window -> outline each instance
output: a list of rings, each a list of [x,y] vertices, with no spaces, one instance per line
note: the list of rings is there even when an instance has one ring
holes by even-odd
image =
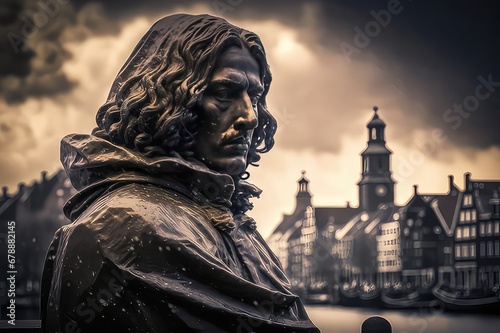
[[[471,230],[471,235],[470,235],[472,239],[475,239],[476,237],[476,226],[474,226],[476,225],[472,226],[470,232]]]
[[[462,257],[464,258],[468,258],[469,256],[469,246],[467,244],[463,244],[465,245],[462,245]]]
[[[497,221],[496,223],[495,221],[494,230],[495,235],[499,235],[500,233],[500,222]]]
[[[475,222],[477,221],[477,213],[475,209],[474,209],[470,212],[472,212],[472,221]]]
[[[485,236],[485,225],[484,223],[480,223],[480,236]]]
[[[494,250],[495,256],[500,256],[500,240],[495,240],[495,246]]]
[[[471,258],[475,258],[476,256],[476,249],[475,244],[471,244],[470,247],[470,256]]]
[[[488,222],[487,225],[487,235],[490,236],[492,235],[492,222]]]
[[[466,222],[472,221],[471,220],[471,214],[470,210],[466,210],[465,214],[465,218]]]
[[[465,239],[469,239],[469,227],[464,227],[463,232],[463,238]]]
[[[488,241],[487,244],[487,256],[492,256],[493,254],[493,243],[492,241]]]
[[[461,247],[460,245],[456,245],[455,248],[455,256],[457,259],[461,258]]]
[[[463,222],[465,219],[465,215],[464,211],[461,211],[460,214],[460,222]]]
[[[482,242],[480,244],[480,257],[484,257],[485,255],[485,244],[486,243]]]
[[[463,202],[464,206],[468,206],[472,205],[472,195],[470,194],[466,194],[464,197],[464,198]]]
[[[460,226],[458,229],[457,227],[456,234],[456,238],[457,240],[461,240],[462,238],[462,229]]]

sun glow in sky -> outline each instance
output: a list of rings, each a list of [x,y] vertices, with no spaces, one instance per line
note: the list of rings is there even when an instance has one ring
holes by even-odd
[[[456,184],[463,188],[463,174],[470,171],[475,179],[500,179],[500,145],[485,125],[500,92],[492,92],[491,101],[482,102],[470,117],[464,118],[462,127],[455,130],[442,116],[453,103],[461,103],[473,89],[466,88],[458,93],[451,85],[466,81],[474,88],[478,83],[476,74],[464,75],[460,80],[450,77],[450,85],[435,89],[440,73],[433,73],[433,68],[440,68],[446,77],[447,66],[429,67],[432,61],[438,63],[444,58],[419,38],[412,39],[406,48],[418,48],[423,61],[418,62],[418,56],[409,60],[397,54],[403,52],[395,42],[391,51],[382,52],[376,38],[397,38],[390,25],[348,62],[338,45],[339,41],[353,42],[352,22],[347,30],[329,28],[321,18],[321,7],[306,4],[292,12],[288,20],[285,14],[260,15],[259,5],[242,4],[226,18],[234,24],[256,32],[264,42],[274,79],[268,97],[268,106],[277,119],[279,126],[274,149],[263,157],[258,168],[250,169],[250,181],[264,190],[260,199],[254,200],[255,209],[249,213],[257,220],[260,233],[266,238],[280,221],[283,213],[290,213],[294,208],[297,180],[306,169],[315,206],[342,206],[349,200],[353,206],[358,204],[356,183],[360,177],[360,152],[365,148],[367,137],[366,124],[373,115],[372,106],[378,105],[380,117],[386,122],[386,138],[388,147],[394,152],[392,159],[393,177],[396,181],[396,202],[402,204],[410,198],[413,184],[418,184],[420,192],[439,193],[447,191],[448,174],[454,175]],[[94,117],[99,106],[104,102],[115,75],[139,39],[158,18],[176,12],[220,14],[211,6],[194,2],[192,6],[178,6],[156,11],[146,10],[114,17],[97,5],[78,2],[78,7],[65,9],[76,23],[65,26],[57,41],[61,59],[53,78],[64,76],[75,85],[56,94],[28,93],[25,98],[15,103],[7,101],[14,91],[0,99],[0,138],[2,171],[0,181],[14,192],[18,182],[29,182],[38,178],[42,169],[53,173],[59,166],[59,140],[68,133],[89,133],[95,125]],[[22,82],[34,85],[44,66],[37,65],[40,69],[23,78],[7,77],[0,82],[11,89]],[[35,50],[53,51],[45,46],[48,40],[32,38],[28,44]],[[493,70],[493,80],[500,80],[500,73]],[[88,28],[89,16],[93,21],[94,30]],[[486,78],[489,72],[480,72]]]

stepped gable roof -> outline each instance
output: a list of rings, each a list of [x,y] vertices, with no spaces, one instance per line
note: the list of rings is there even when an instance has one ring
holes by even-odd
[[[26,189],[23,195],[19,199],[21,203],[28,202],[26,201],[31,200],[31,206],[33,210],[40,209],[42,208],[44,204],[50,193],[59,188],[62,183],[66,177],[64,170],[60,169],[50,176],[51,177],[46,177],[46,173],[42,173],[42,179],[39,181],[35,181],[30,185]]]
[[[446,194],[440,193],[441,194],[418,193],[417,188],[415,186],[414,196],[407,204],[408,207],[417,204],[420,199],[420,205],[425,204],[434,212],[441,225],[441,226],[448,236],[453,235],[454,229],[457,226],[460,207],[463,195],[461,191],[454,185],[452,176],[450,176],[450,185],[449,190]]]
[[[67,178],[63,170],[60,169],[51,176],[47,178],[45,172],[42,173],[42,178],[39,182],[35,181],[29,185],[19,184],[19,191],[3,203],[0,207],[0,216],[4,214],[9,208],[14,207],[18,204],[24,204],[31,200],[31,209],[41,209],[45,201],[50,193],[57,188],[59,184]]]
[[[7,215],[11,215],[10,216],[6,218],[12,218],[13,213],[15,216],[15,211],[18,203],[24,201],[26,198],[26,192],[30,192],[30,188],[25,185],[25,184],[21,182],[21,183],[18,184],[18,191],[7,199],[4,202],[0,207],[0,218],[4,217],[4,219]]]
[[[482,180],[471,180],[473,195],[479,214],[483,214],[492,213],[492,209],[490,201],[496,195],[497,199],[500,192],[500,182],[496,181]]]
[[[429,205],[436,214],[443,228],[447,233],[449,235],[453,234],[453,231],[457,223],[458,219],[460,206],[462,195],[461,193],[457,193],[454,195],[450,194],[442,195],[435,195],[430,198]]]
[[[19,198],[19,195],[16,195],[6,200],[0,207],[0,219],[2,219],[2,217],[5,217],[6,213],[7,215],[10,209],[15,209],[15,205],[17,202]]]

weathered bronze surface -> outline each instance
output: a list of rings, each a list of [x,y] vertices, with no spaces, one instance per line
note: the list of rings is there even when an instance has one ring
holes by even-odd
[[[222,19],[206,15],[173,15],[158,21],[140,41],[114,81],[107,101],[98,111],[96,128],[91,135],[71,134],[62,139],[61,160],[73,184],[80,192],[66,204],[65,213],[73,222],[57,231],[48,253],[42,283],[42,319],[44,332],[319,332],[309,319],[299,298],[290,292],[289,283],[278,261],[256,229],[255,221],[244,213],[252,207],[249,199],[259,195],[260,190],[248,182],[247,166],[258,161],[259,155],[272,149],[276,123],[267,109],[266,100],[271,78],[262,44],[255,34],[231,25]]]

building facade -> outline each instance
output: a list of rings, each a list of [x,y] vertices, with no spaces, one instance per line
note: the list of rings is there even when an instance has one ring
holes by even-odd
[[[367,126],[368,138],[366,147],[361,153],[361,180],[357,183],[359,194],[359,207],[314,207],[308,181],[303,174],[299,180],[296,198],[296,208],[292,214],[283,216],[283,220],[269,238],[269,244],[282,260],[283,266],[291,280],[292,288],[308,300],[318,300],[318,293],[325,293],[321,299],[335,303],[356,298],[360,303],[380,297],[380,302],[393,307],[420,306],[438,301],[475,306],[479,297],[486,306],[500,305],[500,198],[500,181],[488,180],[472,180],[470,174],[465,174],[464,189],[460,189],[454,182],[453,176],[449,175],[449,187],[446,193],[420,193],[415,184],[413,195],[402,207],[394,204],[394,190],[395,182],[392,177],[391,164],[392,151],[385,145],[385,124],[379,116],[377,107]]]
[[[71,196],[76,193],[64,171],[60,170],[52,175],[42,172],[41,178],[29,185],[20,184],[16,192],[10,195],[4,186],[0,200],[0,259],[2,263],[7,263],[8,230],[15,231],[15,255],[16,281],[16,319],[37,319],[39,310],[40,284],[43,267],[47,250],[56,230],[63,225],[69,222],[63,214],[62,207]],[[0,275],[0,305],[3,309],[7,300],[7,270],[1,270]],[[2,313],[0,320],[7,320],[6,313]],[[8,228],[9,225],[14,225],[14,228]]]

